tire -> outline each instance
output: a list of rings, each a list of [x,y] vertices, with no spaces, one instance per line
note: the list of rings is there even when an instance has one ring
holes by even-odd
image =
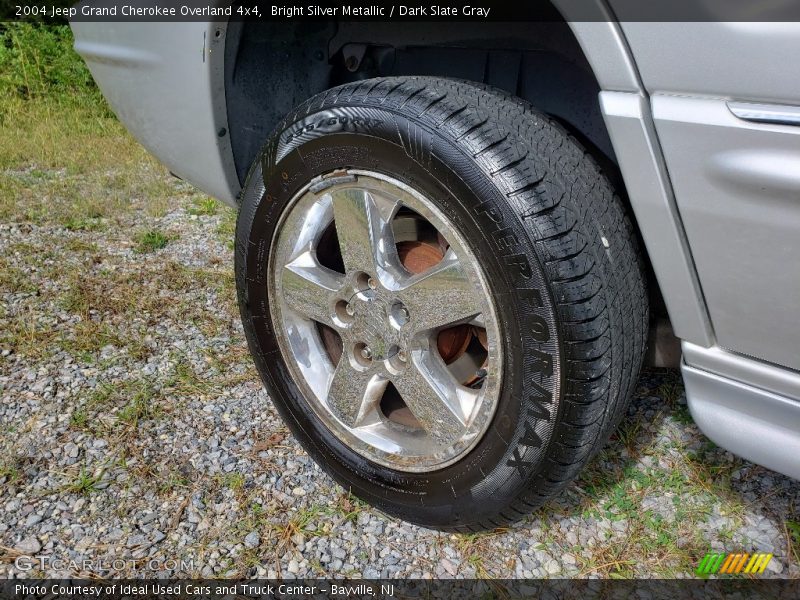
[[[371,79],[331,89],[303,103],[280,123],[252,167],[244,189],[236,236],[236,278],[243,323],[252,357],[275,406],[304,448],[337,482],[367,502],[392,515],[428,527],[453,531],[472,531],[493,528],[518,520],[560,493],[598,451],[624,415],[641,367],[648,327],[648,309],[644,270],[633,229],[618,196],[591,156],[559,124],[521,100],[492,88],[460,81],[421,77]],[[323,420],[298,381],[281,345],[275,315],[281,307],[269,291],[271,253],[294,198],[322,175],[345,176],[358,169],[386,175],[430,198],[463,239],[477,262],[496,317],[497,347],[503,361],[491,421],[470,450],[445,466],[417,471],[377,463],[352,447]]]

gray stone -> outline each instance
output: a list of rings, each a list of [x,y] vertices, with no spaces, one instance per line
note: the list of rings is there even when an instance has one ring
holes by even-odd
[[[20,542],[16,546],[16,550],[27,555],[34,555],[40,551],[42,547],[38,539],[34,536],[30,536],[25,538]]]
[[[39,514],[32,514],[27,517],[25,523],[25,527],[31,527],[41,522],[43,517]]]

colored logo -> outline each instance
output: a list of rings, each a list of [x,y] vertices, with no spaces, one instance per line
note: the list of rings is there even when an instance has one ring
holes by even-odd
[[[705,554],[696,570],[697,575],[726,574],[762,574],[773,557],[773,553],[756,553],[752,554],[744,553],[712,553]]]

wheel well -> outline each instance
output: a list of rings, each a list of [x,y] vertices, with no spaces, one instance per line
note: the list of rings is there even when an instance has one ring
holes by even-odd
[[[545,18],[538,22],[512,23],[460,23],[457,27],[445,28],[435,23],[352,22],[231,22],[227,31],[225,65],[225,87],[229,130],[237,174],[241,183],[263,142],[282,117],[298,104],[318,93],[344,83],[379,76],[406,75],[424,75],[456,78],[494,86],[526,100],[536,107],[561,121],[603,164],[616,172],[616,162],[610,140],[601,115],[598,97],[600,87],[572,30],[550,6]]]
[[[437,23],[347,22],[230,22],[226,36],[225,59],[225,88],[230,136],[237,174],[241,184],[262,145],[277,123],[297,105],[320,92],[345,83],[379,76],[422,75],[456,78],[491,85],[524,99],[561,122],[592,154],[623,198],[640,239],[640,248],[644,250],[599,105],[600,87],[574,33],[553,6],[545,3],[540,21],[517,23],[459,23],[457,27],[444,28]],[[652,317],[666,319],[666,311],[650,262],[646,255]]]

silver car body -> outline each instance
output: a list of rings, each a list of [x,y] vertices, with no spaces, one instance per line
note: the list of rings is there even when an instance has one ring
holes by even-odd
[[[716,22],[671,23],[609,22],[569,22],[600,85],[600,105],[627,191],[676,335],[682,340],[682,370],[689,407],[698,426],[718,445],[764,466],[800,479],[800,148],[800,81],[790,63],[800,52],[800,23]],[[225,23],[73,23],[77,47],[116,113],[134,135],[175,174],[233,206],[240,191],[227,129],[224,81]],[[554,2],[569,21],[571,1]]]

